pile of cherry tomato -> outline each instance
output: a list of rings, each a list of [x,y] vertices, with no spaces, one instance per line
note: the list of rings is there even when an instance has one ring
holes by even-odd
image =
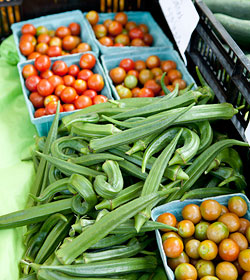
[[[99,74],[95,74],[90,70],[95,66],[96,60],[94,55],[90,53],[86,53],[81,56],[79,63],[79,65],[73,64],[69,66],[62,60],[57,60],[52,65],[50,58],[46,55],[42,55],[36,58],[34,64],[26,64],[22,70],[22,74],[25,80],[25,86],[30,92],[29,98],[36,110],[34,114],[35,118],[47,115],[55,114],[58,101],[61,100],[60,112],[67,111],[71,111],[84,108],[95,104],[107,102],[107,97],[97,93],[100,93],[104,86],[104,82],[103,77]]]
[[[164,78],[164,82],[169,91],[173,91],[176,85],[179,84],[179,90],[186,88],[186,82],[182,78],[182,73],[176,69],[176,63],[171,60],[161,61],[159,57],[155,55],[151,55],[145,61],[141,60],[134,61],[129,58],[124,59],[120,61],[119,66],[110,70],[109,75],[116,87],[117,92],[120,98],[143,97],[152,97],[161,95],[165,95],[162,89],[161,84],[161,78],[164,72],[167,72]]]
[[[162,236],[163,247],[165,253],[168,258],[167,261],[170,268],[175,271],[175,276],[177,280],[191,279],[214,280],[234,280],[239,279],[238,276],[243,280],[250,280],[250,251],[249,247],[250,239],[250,221],[242,217],[246,214],[248,208],[247,204],[243,198],[236,196],[229,199],[227,207],[219,203],[215,200],[209,199],[202,202],[200,206],[193,204],[186,205],[182,210],[182,214],[183,220],[178,222],[175,216],[170,213],[164,213],[159,216],[157,221],[176,227],[178,232],[162,230],[166,232]]]
[[[103,22],[98,24],[99,18],[99,14],[95,11],[91,11],[87,13],[86,17],[90,24],[91,24],[96,37],[101,44],[108,47],[113,46],[137,46],[135,47],[144,46],[151,46],[153,42],[153,35],[149,34],[149,30],[147,25],[142,23],[138,25],[132,21],[128,21],[128,17],[127,17],[126,13],[122,12],[116,13],[114,19],[108,19]]]
[[[19,48],[21,53],[29,59],[34,59],[41,55],[47,54],[50,57],[54,57],[64,55],[89,51],[91,51],[91,46],[84,42],[82,42],[80,37],[81,29],[80,24],[73,22],[68,25],[68,27],[62,25],[55,30],[49,30],[44,26],[40,26],[36,28],[31,24],[24,24],[21,29],[21,35],[19,43]]]

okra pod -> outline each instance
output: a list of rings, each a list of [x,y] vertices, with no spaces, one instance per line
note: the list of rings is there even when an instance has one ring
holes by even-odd
[[[164,72],[161,77],[160,83],[161,85],[161,87],[165,95],[169,95],[170,94],[170,90],[166,87],[164,79],[167,73],[165,72]],[[178,91],[177,92],[178,94]]]
[[[211,145],[211,144],[213,140],[213,131],[209,122],[210,121],[202,121],[204,122],[199,122],[195,123],[195,126],[197,126],[200,138],[200,143],[199,148],[197,152],[198,154],[202,152]]]
[[[168,178],[173,181],[180,180],[188,180],[189,178],[189,177],[182,169],[180,165],[175,165],[171,166],[165,169],[164,176]]]
[[[159,188],[164,172],[174,151],[178,141],[184,129],[180,129],[180,130],[174,138],[170,143],[162,152],[153,165],[146,180],[142,190],[141,197],[143,197],[149,194],[157,192]],[[137,231],[138,232],[139,232],[144,223],[150,218],[151,212],[151,205],[149,205],[149,206],[135,216],[135,227]]]
[[[79,114],[73,118],[71,117],[64,117],[62,121],[62,126],[59,128],[65,128],[69,130],[67,131],[70,131],[71,125],[78,122],[83,123],[97,123],[99,120],[99,116],[98,114],[93,112],[88,114],[82,114],[82,111],[81,114]]]
[[[105,161],[106,160],[110,160],[119,161],[124,159],[121,157],[119,157],[109,153],[97,153],[95,154],[89,154],[78,157],[72,158],[68,161],[70,162],[86,166],[89,166],[97,164]]]
[[[121,145],[131,143],[139,139],[155,133],[159,132],[173,124],[173,122],[181,116],[186,112],[189,111],[194,104],[184,108],[181,108],[179,112],[172,116],[166,118],[164,117],[150,123],[143,125],[138,126],[121,132],[115,135],[107,136],[103,138],[99,139],[92,139],[89,146],[91,151],[97,152],[102,151]]]
[[[26,275],[20,276],[22,277],[18,279],[21,280],[37,280],[36,273],[35,272],[28,275]],[[45,279],[48,280],[50,279]]]
[[[135,177],[145,181],[148,175],[148,173],[142,173],[141,168],[134,164],[126,160],[123,160],[118,162],[121,169],[127,173],[134,176]]]

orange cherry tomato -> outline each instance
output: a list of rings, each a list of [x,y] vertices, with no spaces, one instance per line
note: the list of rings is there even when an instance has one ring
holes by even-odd
[[[210,199],[203,201],[200,206],[200,209],[202,217],[206,220],[211,221],[215,220],[220,216],[221,212],[221,205],[215,200]]]
[[[228,202],[228,208],[230,212],[234,213],[238,216],[241,217],[245,215],[248,209],[248,208],[247,204],[245,200],[239,196],[235,196],[231,198],[230,198]]]
[[[198,250],[200,257],[205,260],[212,260],[216,258],[218,251],[218,249],[216,243],[210,240],[205,240],[201,242],[199,247]]]
[[[245,272],[242,277],[242,280],[250,280],[250,272]]]
[[[79,96],[74,102],[74,106],[75,104],[76,109],[81,109],[92,105],[93,103],[90,97],[89,97],[85,95],[83,95]]]
[[[71,35],[71,32],[69,28],[64,26],[61,26],[57,28],[55,34],[56,36],[62,39],[63,38],[66,36]]]
[[[244,249],[246,250],[242,250],[239,254],[238,260],[240,265],[243,270],[250,272],[250,249]]]
[[[201,214],[199,206],[195,204],[187,204],[182,210],[182,216],[184,220],[189,220],[193,222],[195,224],[199,223],[201,219]]]
[[[149,56],[146,60],[146,66],[150,69],[157,67],[161,66],[160,65],[160,61],[159,57],[155,55],[153,55]]]
[[[228,227],[229,231],[230,232],[234,232],[238,230],[239,230],[240,226],[240,222],[239,218],[236,214],[232,213],[225,213],[225,214],[219,217],[218,221],[223,223]]]
[[[77,94],[76,90],[72,87],[67,87],[64,89],[63,90],[60,95],[61,100],[65,103],[70,103],[74,102],[77,96]],[[76,104],[75,107],[77,108]]]
[[[34,114],[34,117],[37,118],[47,115],[46,114],[45,108],[40,108],[36,110]]]
[[[240,232],[236,232],[229,235],[230,240],[231,239],[237,243],[239,247],[240,251],[244,250],[248,248],[248,241],[245,236],[241,233]]]
[[[35,66],[31,64],[27,64],[23,67],[22,72],[22,74],[25,79],[27,79],[29,76],[38,75],[38,73],[35,67],[33,67]]]
[[[123,29],[122,24],[119,22],[114,20],[109,26],[108,29],[109,34],[113,36],[115,36],[121,33]]]
[[[60,56],[62,55],[62,51],[61,47],[57,46],[50,46],[47,51],[47,55],[50,57],[55,57]]]
[[[43,79],[47,79],[52,76],[53,76],[53,72],[52,71],[48,69],[49,70],[46,70],[40,73],[40,77]]]
[[[114,18],[115,20],[116,21],[123,25],[126,25],[128,19],[127,15],[123,12],[120,12],[116,13],[116,14]]]
[[[79,67],[75,64],[72,64],[72,65],[68,67],[68,75],[72,75],[72,76],[76,77],[80,71]]]
[[[99,74],[93,74],[88,80],[87,82],[88,86],[88,88],[93,90],[97,91],[97,92],[102,90],[104,87],[104,82],[103,77]]]
[[[179,264],[175,270],[175,274],[176,280],[196,280],[197,278],[197,272],[194,266],[188,263],[181,263],[183,264]]]
[[[74,111],[75,109],[75,108],[74,104],[63,104],[62,107],[63,105],[63,109],[65,112]]]
[[[238,272],[236,268],[232,263],[228,262],[220,262],[216,267],[216,275],[219,279],[228,280],[237,280],[238,278]]]
[[[41,43],[37,44],[35,48],[36,52],[37,52],[44,55],[48,53],[47,52],[49,47],[46,43]]]
[[[195,227],[193,223],[189,220],[184,220],[180,221],[177,225],[178,231],[178,233],[181,237],[186,238],[190,237],[194,234],[195,230]]]
[[[87,86],[87,82],[81,79],[78,79],[74,81],[72,85],[72,86],[76,91],[78,94],[82,94],[85,90],[86,92]]]
[[[244,218],[240,218],[240,227],[238,231],[243,234],[245,234],[248,227],[249,225],[250,227],[250,221],[248,221],[248,220]]]
[[[162,71],[168,73],[168,71],[172,69],[176,69],[177,66],[175,62],[171,60],[166,60],[168,61],[162,61],[161,63],[161,67]]]
[[[97,12],[92,10],[93,11],[89,11],[86,15],[87,20],[88,20],[91,25],[95,25],[99,20],[99,16]]]
[[[234,240],[230,239],[226,239],[222,240],[219,246],[219,254],[220,256],[223,260],[232,262],[236,260],[237,259],[240,252],[240,249],[238,245]]]
[[[182,240],[179,238],[173,237],[171,237],[167,239],[163,242],[163,248],[166,256],[170,258],[176,258],[180,256],[183,251],[184,247]]]
[[[65,85],[61,84],[60,84],[56,86],[55,91],[55,95],[59,97],[60,97],[61,93],[66,87]]]
[[[77,52],[79,53],[89,51],[91,51],[91,46],[87,43],[84,42],[80,43],[77,47]]]
[[[45,108],[45,111],[47,115],[55,114],[57,109],[57,103],[59,102],[55,101],[51,101],[53,102],[48,103]],[[59,111],[62,112],[63,112],[63,108],[61,104],[60,103],[60,107]]]
[[[98,95],[94,97],[93,100],[93,104],[95,104],[104,103],[108,101],[108,98],[106,96],[102,95]]]
[[[63,77],[64,83],[66,86],[72,86],[75,81],[75,78],[71,75],[66,75]]]
[[[34,52],[34,46],[31,42],[27,41],[21,41],[19,44],[20,51],[24,56],[28,56],[29,55],[33,52]]]
[[[28,56],[28,60],[33,59],[35,59],[41,55],[41,54],[37,52],[33,52],[29,55]]]
[[[53,101],[57,102],[59,100],[58,96],[54,95],[48,95],[50,96],[46,96],[44,99],[44,105],[46,108],[47,104],[48,104]]]
[[[176,217],[173,214],[169,213],[164,213],[160,215],[159,215],[157,219],[157,223],[158,222],[174,227],[175,227],[177,223]],[[161,229],[162,231],[167,232],[172,231],[169,229]]]

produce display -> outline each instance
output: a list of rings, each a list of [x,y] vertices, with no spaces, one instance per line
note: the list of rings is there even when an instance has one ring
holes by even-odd
[[[169,266],[174,272],[176,280],[188,279],[217,280],[215,279],[232,280],[237,280],[239,276],[244,280],[249,279],[250,273],[250,251],[249,247],[250,239],[250,221],[242,217],[247,213],[249,206],[243,198],[239,196],[233,196],[228,201],[226,206],[213,199],[209,199],[205,200],[199,205],[192,203],[183,207],[181,211],[182,220],[177,221],[177,218],[171,213],[167,212],[158,216],[157,221],[177,228],[177,233],[168,229],[162,229],[162,239],[164,252],[167,257],[167,262]]]
[[[101,277],[125,279],[137,279],[163,273],[160,279],[167,279],[164,275],[151,231],[158,229],[164,229],[177,232],[179,228],[150,220],[151,209],[160,203],[164,203],[179,199],[186,199],[194,197],[206,197],[223,194],[237,193],[245,189],[246,185],[242,171],[242,162],[236,150],[232,146],[249,147],[247,143],[228,138],[213,130],[210,122],[222,119],[231,119],[238,111],[230,104],[211,104],[214,94],[202,79],[203,86],[180,95],[170,93],[161,98],[130,98],[98,104],[85,108],[63,118],[60,125],[59,120],[60,103],[58,103],[56,115],[47,137],[38,138],[36,147],[31,156],[35,164],[36,176],[26,209],[0,216],[0,228],[4,229],[23,226],[27,226],[24,241],[26,248],[21,264],[22,279],[77,279],[81,277]]]
[[[117,46],[121,47],[126,46],[134,46],[138,47],[143,46],[152,46],[154,38],[149,32],[147,24],[142,22],[143,23],[137,24],[132,21],[128,21],[128,17],[127,17],[126,13],[122,12],[116,13],[113,19],[111,18],[106,20],[102,23],[98,23],[99,21],[99,14],[95,11],[91,11],[86,14],[86,18],[92,26],[94,33],[99,42],[103,45],[108,47],[113,46]]]
[[[19,48],[21,53],[29,59],[34,59],[42,55],[48,55],[49,57],[53,57],[75,53],[79,53],[89,51],[91,51],[91,47],[87,42],[82,42],[80,36],[81,31],[81,27],[77,22],[73,22],[66,26],[60,26],[55,30],[49,30],[44,26],[40,26],[36,28],[33,24],[23,24],[21,31],[21,35],[19,43]]]
[[[102,75],[93,72],[92,70],[96,63],[96,59],[94,55],[90,53],[87,53],[82,55],[78,64],[67,65],[63,60],[57,60],[52,65],[50,58],[46,55],[42,55],[36,58],[34,64],[26,64],[22,70],[22,74],[25,80],[25,86],[30,92],[29,98],[36,110],[34,114],[35,118],[41,117],[47,115],[55,114],[58,100],[59,100],[63,103],[60,107],[60,112],[67,111],[73,111],[77,109],[81,109],[99,103],[107,102],[108,98],[105,96],[100,94],[104,86],[104,81]]]
[[[157,55],[150,55],[145,61],[141,60],[134,61],[130,58],[122,59],[119,63],[119,67],[116,67],[110,70],[109,75],[116,87],[117,92],[120,98],[143,97],[148,97],[161,96],[173,91],[178,83],[179,90],[184,90],[187,86],[185,81],[182,78],[182,74],[177,68],[176,62],[171,60],[161,61]]]

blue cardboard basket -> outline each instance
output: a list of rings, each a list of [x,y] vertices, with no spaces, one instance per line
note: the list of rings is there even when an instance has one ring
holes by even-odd
[[[24,21],[12,24],[11,28],[13,33],[14,39],[19,57],[21,61],[25,61],[28,59],[22,55],[19,49],[19,40],[21,36],[21,29],[23,25],[28,23],[33,24],[36,28],[42,25],[46,27],[50,30],[55,30],[61,26],[67,26],[71,23],[74,22],[78,23],[81,27],[81,32],[80,36],[82,41],[88,43],[91,47],[92,51],[98,55],[99,54],[99,50],[96,44],[92,39],[92,35],[90,32],[87,21],[83,16],[81,10],[76,10],[67,12],[50,15]]]
[[[34,64],[35,59],[23,62],[19,62],[17,66],[21,83],[23,95],[29,112],[31,122],[35,125],[39,135],[42,136],[46,136],[53,121],[55,115],[47,115],[39,118],[35,118],[34,115],[35,109],[28,97],[30,93],[28,89],[27,89],[25,85],[25,81],[22,75],[22,70],[25,65],[30,64]],[[106,96],[110,99],[112,99],[112,95],[109,86],[108,82],[101,65],[98,59],[96,54],[92,52],[86,52],[91,53],[96,57],[96,64],[92,70],[94,73],[98,73],[102,75],[104,80],[104,87],[101,92],[102,95]],[[73,54],[69,56],[64,56],[59,59],[57,57],[51,58],[51,67],[55,61],[59,60],[63,60],[69,66],[76,63],[79,67],[79,60],[83,53]],[[71,114],[74,112],[79,111],[77,110],[70,112],[60,112],[60,120],[64,116]]]
[[[250,202],[249,200],[244,194],[240,193],[234,193],[236,194],[224,195],[215,197],[211,197],[203,199],[188,199],[184,201],[179,201],[179,200],[168,203],[157,207],[152,210],[151,216],[154,221],[156,221],[159,215],[160,215],[166,212],[172,213],[176,218],[179,221],[183,219],[182,216],[181,212],[184,206],[185,206],[192,203],[195,204],[199,205],[205,200],[209,199],[213,199],[217,201],[221,204],[227,206],[228,201],[231,197],[238,196],[242,197],[247,203],[248,207],[248,210],[244,218],[250,220]],[[159,251],[169,280],[174,280],[175,278],[174,273],[171,268],[167,265],[167,258],[164,252],[162,242],[161,235],[159,230],[156,230],[156,237]]]
[[[139,50],[142,52],[150,50],[155,47],[159,48],[164,47],[173,48],[173,45],[153,18],[151,14],[148,12],[134,12],[130,11],[132,12],[124,12],[126,13],[128,17],[128,21],[133,21],[137,23],[135,24],[139,24],[146,23],[149,29],[149,33],[153,36],[154,40],[152,46],[150,47],[136,47],[132,46],[116,47],[110,47],[104,46],[101,44],[99,42],[96,38],[93,30],[92,27],[88,21],[87,20],[88,27],[92,35],[94,42],[96,43],[100,50],[101,54],[107,54],[120,53],[124,51],[131,50]],[[107,19],[114,19],[116,13],[99,13],[99,22],[97,23],[102,23]],[[84,19],[85,17],[87,13],[84,13]]]
[[[167,48],[163,49],[157,49],[153,48],[149,51],[131,51],[123,52],[119,54],[110,55],[106,54],[101,56],[101,59],[104,70],[108,78],[113,95],[115,99],[120,99],[120,98],[111,79],[109,75],[110,70],[114,68],[119,66],[119,64],[122,59],[129,58],[135,61],[140,60],[146,61],[147,58],[151,55],[157,55],[160,59],[161,60],[171,60],[175,61],[177,65],[177,69],[181,71],[184,80],[186,81],[187,85],[194,83],[195,85],[195,81],[189,73],[179,55],[175,50]]]

